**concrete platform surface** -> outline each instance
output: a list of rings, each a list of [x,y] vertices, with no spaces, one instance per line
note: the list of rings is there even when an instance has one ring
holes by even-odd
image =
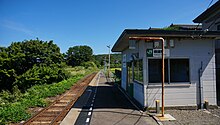
[[[88,124],[95,125],[142,125],[157,125],[157,123],[153,118],[146,114],[137,110],[122,93],[116,86],[112,83],[107,82],[104,74],[100,73],[94,83],[88,87],[81,97],[78,100],[76,105],[74,105],[74,109],[69,112],[71,113],[68,114],[66,119],[71,122],[62,122],[67,124],[84,125],[90,125]],[[78,109],[82,109],[80,111],[80,113]]]

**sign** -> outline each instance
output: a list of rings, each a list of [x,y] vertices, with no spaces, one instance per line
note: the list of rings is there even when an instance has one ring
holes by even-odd
[[[126,69],[126,53],[125,55],[124,53],[122,62],[123,64],[122,63],[124,69],[125,67]]]
[[[162,57],[162,49],[147,49],[147,53],[146,51],[147,54],[147,57]],[[169,57],[170,55],[170,50],[169,49],[165,49],[164,53],[165,51],[164,55],[165,57]]]
[[[153,49],[147,49],[146,53],[147,55],[147,57],[153,57]]]
[[[123,57],[122,62],[126,62],[126,54],[123,54]]]

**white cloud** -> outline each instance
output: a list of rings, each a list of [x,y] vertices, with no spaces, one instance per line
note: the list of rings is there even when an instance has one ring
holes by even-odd
[[[16,31],[21,32],[30,36],[35,37],[34,32],[31,30],[30,30],[23,25],[23,24],[15,22],[8,20],[3,20],[1,25],[6,28]]]

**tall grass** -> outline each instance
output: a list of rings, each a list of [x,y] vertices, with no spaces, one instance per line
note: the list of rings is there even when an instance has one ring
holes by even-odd
[[[72,67],[67,67],[65,70],[71,73],[71,78],[62,81],[58,83],[49,84],[37,85],[33,86],[26,91],[25,93],[21,93],[19,89],[15,87],[12,92],[6,91],[1,92],[0,95],[0,125],[4,124],[15,123],[24,120],[26,120],[31,117],[31,115],[29,111],[28,113],[28,109],[34,107],[44,107],[48,105],[48,101],[46,101],[47,96],[48,97],[52,97],[63,93],[67,90],[79,80],[86,75],[98,70],[97,68],[90,68],[92,67],[85,68],[81,66],[80,67],[76,67],[70,68]]]
[[[54,96],[60,94],[64,92],[68,89],[85,75],[80,74],[82,75],[77,75],[67,80],[64,80],[58,83],[51,84],[37,85],[34,86],[29,89],[24,93],[21,96],[19,100],[15,101],[12,103],[8,102],[4,102],[3,99],[4,96],[16,94],[17,93],[3,92],[5,93],[1,95],[0,99],[1,103],[0,108],[0,124],[7,124],[10,122],[16,122],[30,118],[30,116],[31,116],[29,112],[27,112],[27,109],[32,107],[36,107],[38,106],[43,107],[47,106],[48,102],[45,99],[48,97]]]

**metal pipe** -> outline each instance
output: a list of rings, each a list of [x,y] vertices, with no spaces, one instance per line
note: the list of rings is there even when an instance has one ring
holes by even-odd
[[[199,108],[201,109],[205,108],[203,106],[204,103],[203,102],[203,90],[202,77],[203,61],[202,63],[201,61],[201,67],[199,69],[199,101],[200,105],[199,103]]]
[[[164,39],[161,37],[129,37],[130,40],[150,40],[148,41],[155,40],[161,40],[162,42],[162,117],[164,117],[164,105],[165,107],[164,98],[164,83],[165,75],[164,77],[165,73],[165,69],[164,58]]]
[[[164,83],[165,75],[164,77],[165,73],[164,72],[165,68],[164,59],[164,40],[162,37],[161,41],[162,39],[162,117],[164,117]]]

